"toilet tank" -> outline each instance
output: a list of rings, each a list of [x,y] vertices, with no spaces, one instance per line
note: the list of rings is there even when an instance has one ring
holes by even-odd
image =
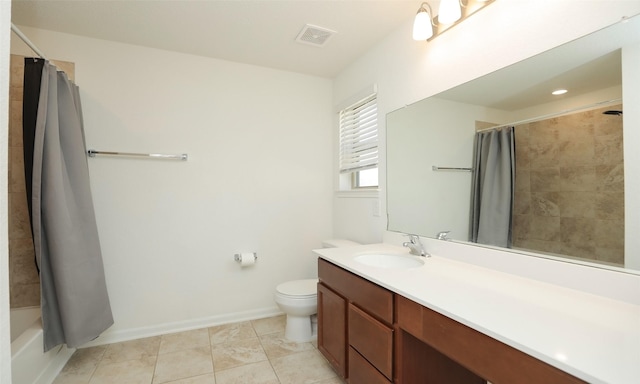
[[[335,248],[348,247],[352,246],[361,245],[361,244],[350,240],[340,239],[330,239],[328,240],[324,240],[322,243],[323,248]]]

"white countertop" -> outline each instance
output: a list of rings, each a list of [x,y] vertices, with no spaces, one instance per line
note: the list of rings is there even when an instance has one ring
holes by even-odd
[[[407,253],[408,249],[387,244],[373,244],[344,248],[331,248],[314,250],[320,257],[356,274],[524,352],[590,383],[640,383],[640,306],[494,270],[437,256],[424,259],[425,264],[419,267],[406,269],[383,268],[364,265],[354,260],[355,256],[371,253]]]

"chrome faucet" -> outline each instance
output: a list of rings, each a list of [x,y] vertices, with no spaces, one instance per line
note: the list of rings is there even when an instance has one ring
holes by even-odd
[[[423,245],[420,240],[419,236],[415,235],[406,235],[409,236],[409,241],[402,243],[403,247],[407,247],[410,249],[410,253],[414,255],[426,257],[432,256],[425,250]]]

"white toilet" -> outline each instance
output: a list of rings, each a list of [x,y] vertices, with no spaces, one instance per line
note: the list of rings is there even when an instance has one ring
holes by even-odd
[[[274,296],[276,304],[287,315],[285,333],[285,338],[295,342],[306,342],[314,340],[317,335],[317,328],[315,322],[317,310],[317,285],[318,279],[306,279],[290,281],[278,285]],[[335,239],[324,241],[322,245],[326,248],[354,246],[360,244],[348,240]]]

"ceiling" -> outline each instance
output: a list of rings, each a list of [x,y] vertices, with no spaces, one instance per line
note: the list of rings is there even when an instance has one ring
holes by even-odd
[[[328,78],[332,78],[360,56],[402,25],[410,22],[420,5],[420,1],[390,0],[253,0],[199,0],[129,0],[125,1],[105,0],[12,0],[12,22],[19,26],[26,26],[83,36],[227,60]],[[296,38],[307,23],[338,32],[321,47],[296,42]],[[48,47],[37,47],[46,54]]]
[[[553,59],[566,54],[562,46],[553,50],[500,70],[443,92],[437,96],[444,99],[477,105],[481,105],[507,111],[515,111],[533,106],[554,102],[567,97],[573,97],[617,86],[622,85],[621,60],[621,52],[619,48],[585,62],[583,57],[575,56],[570,59],[566,59],[564,65]],[[551,92],[557,89],[566,89],[570,92],[561,96],[554,96]]]
[[[637,46],[640,36],[640,14],[595,32],[466,83],[445,91],[437,95],[440,98],[469,104],[480,105],[507,111],[516,111],[531,107],[588,94],[594,92],[622,86],[622,66],[621,47]],[[550,93],[559,87],[570,91],[563,96],[554,96]]]

